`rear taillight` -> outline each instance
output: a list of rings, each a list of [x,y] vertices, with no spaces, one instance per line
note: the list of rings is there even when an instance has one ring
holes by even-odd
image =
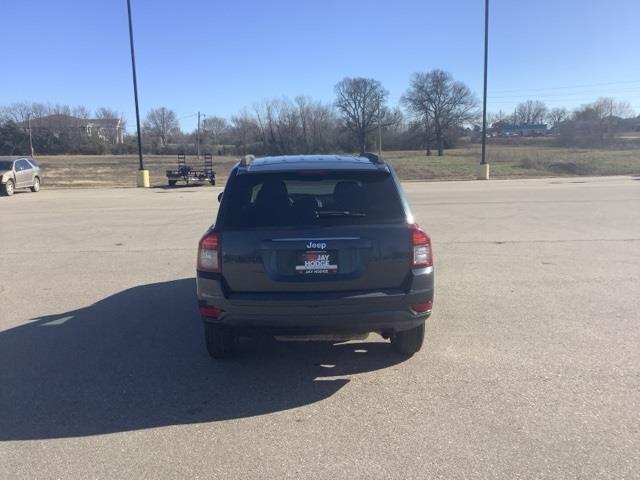
[[[432,310],[433,305],[432,301],[428,301],[423,303],[412,305],[411,309],[416,313],[424,313],[431,312]]]
[[[412,248],[412,267],[429,267],[433,265],[433,261],[431,243],[429,236],[416,224],[411,224],[409,227],[411,236]]]
[[[200,306],[202,307],[199,307],[200,314],[204,317],[215,319],[219,318],[224,312],[225,311],[216,307],[206,307]]]
[[[220,256],[221,246],[218,234],[214,233],[208,233],[200,240],[198,250],[197,266],[198,270],[213,272],[220,272]]]

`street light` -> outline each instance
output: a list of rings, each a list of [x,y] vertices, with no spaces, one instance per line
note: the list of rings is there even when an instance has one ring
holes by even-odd
[[[30,154],[33,159],[34,156],[34,150],[32,136],[31,117],[31,113],[29,113],[27,118],[28,122],[29,143],[30,147]]]
[[[483,99],[482,126],[482,147],[481,160],[478,171],[478,179],[489,180],[489,165],[486,161],[486,116],[487,94],[487,82],[488,60],[488,30],[489,8],[489,0],[485,0],[485,19],[484,42],[484,76]]]
[[[131,9],[130,0],[127,0],[128,21],[132,69],[136,120],[139,161],[139,169],[137,175],[137,187],[149,187],[149,171],[144,169],[142,150],[141,133],[138,96],[134,46],[133,35]]]
[[[382,136],[381,115],[381,96],[378,96],[378,128],[378,154],[381,158],[382,154]]]
[[[200,133],[201,117],[203,118],[207,116],[204,114],[202,114],[198,111],[197,116],[198,114],[197,127],[197,138],[196,136],[197,142],[197,155],[198,161],[200,158]]]

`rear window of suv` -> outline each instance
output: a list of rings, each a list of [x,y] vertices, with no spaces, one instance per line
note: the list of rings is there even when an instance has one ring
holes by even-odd
[[[222,221],[225,228],[246,229],[265,227],[292,227],[358,224],[400,223],[406,221],[403,205],[393,177],[386,171],[338,171],[332,172],[300,171],[257,174],[253,173],[237,175],[224,192],[229,198],[225,200]]]

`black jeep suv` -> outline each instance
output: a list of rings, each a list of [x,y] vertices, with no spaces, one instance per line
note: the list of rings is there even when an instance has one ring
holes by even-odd
[[[232,169],[224,191],[219,198],[221,202],[216,222],[200,240],[197,261],[197,290],[199,309],[204,321],[206,346],[211,357],[218,358],[230,355],[238,336],[265,333],[272,335],[326,338],[331,335],[349,336],[377,332],[389,340],[396,351],[409,356],[421,349],[425,332],[425,321],[431,314],[434,290],[432,249],[429,236],[416,225],[398,180],[391,166],[372,154],[360,157],[324,155],[303,156],[245,157]]]

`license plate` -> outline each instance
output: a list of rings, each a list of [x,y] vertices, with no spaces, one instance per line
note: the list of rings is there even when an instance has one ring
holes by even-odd
[[[295,266],[295,271],[300,274],[326,274],[337,273],[338,269],[337,258],[336,252],[330,251],[304,251],[299,255],[298,260]]]

